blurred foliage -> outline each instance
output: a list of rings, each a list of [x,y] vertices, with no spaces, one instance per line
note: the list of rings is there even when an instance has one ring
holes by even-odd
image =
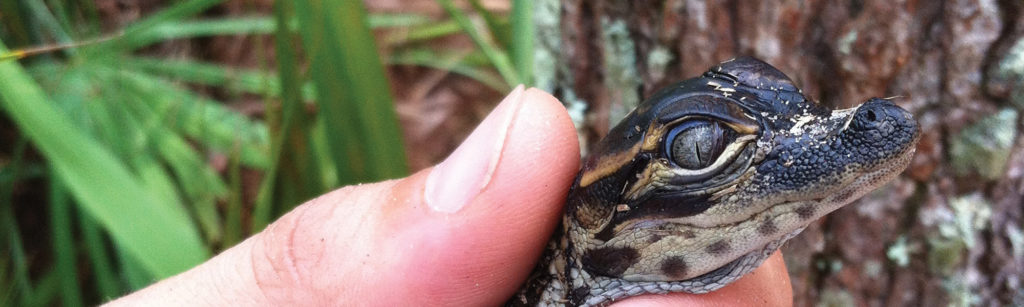
[[[404,147],[383,65],[418,65],[464,75],[502,92],[531,77],[532,38],[529,1],[513,1],[512,19],[487,11],[477,0],[465,11],[444,0],[438,1],[450,17],[440,19],[418,14],[368,14],[362,2],[333,0],[277,1],[268,16],[208,17],[206,12],[222,0],[191,0],[172,3],[115,31],[104,31],[95,1],[50,1],[16,0],[0,2],[0,106],[6,131],[0,149],[0,242],[0,305],[85,305],[105,301],[192,267],[260,229],[301,202],[341,185],[400,177],[408,173]],[[251,36],[258,43],[273,38],[273,54],[256,54],[272,67],[245,69],[187,58],[164,58],[157,51],[162,44],[216,36]],[[424,42],[466,33],[477,47],[472,50],[443,49]],[[232,98],[255,98],[264,101],[262,117],[245,116],[231,107]],[[381,59],[371,28],[382,32],[380,43],[393,52]],[[259,175],[259,184],[246,197],[245,176]],[[26,237],[26,233],[45,235],[46,243]],[[47,216],[41,220],[18,220],[18,216]],[[28,197],[16,191],[38,194]]]

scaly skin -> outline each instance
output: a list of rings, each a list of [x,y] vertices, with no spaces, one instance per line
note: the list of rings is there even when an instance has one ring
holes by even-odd
[[[818,218],[837,209],[896,177],[909,163],[921,131],[911,115],[888,100],[873,98],[855,108],[831,111],[809,100],[785,75],[769,65],[751,57],[726,61],[698,77],[667,87],[646,100],[607,135],[588,156],[569,194],[561,229],[555,233],[535,272],[509,305],[572,306],[598,306],[639,294],[676,292],[705,293],[719,289],[753,270],[783,243]]]

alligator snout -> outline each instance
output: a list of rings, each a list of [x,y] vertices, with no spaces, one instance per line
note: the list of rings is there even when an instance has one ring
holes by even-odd
[[[903,151],[909,146],[913,146],[920,133],[920,126],[913,117],[911,113],[898,106],[889,100],[878,98],[872,98],[858,108],[844,136],[858,149],[862,151],[873,151],[861,153],[865,154],[892,153]]]

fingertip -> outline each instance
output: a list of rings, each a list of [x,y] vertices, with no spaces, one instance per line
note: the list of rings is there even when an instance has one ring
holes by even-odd
[[[534,230],[543,228],[543,240],[539,240],[542,246],[561,214],[567,192],[579,167],[579,146],[574,127],[565,109],[557,99],[545,92],[531,87],[522,94],[523,102],[516,119],[510,126],[509,133],[492,181],[472,205],[474,211],[467,214],[482,214],[481,221],[502,221],[501,226],[493,228],[500,231],[522,230],[526,233],[524,238],[532,241],[539,236]]]
[[[540,89],[514,90],[474,131],[453,154],[437,167],[403,180],[395,187],[403,191],[410,191],[421,185],[427,210],[418,217],[413,232],[400,237],[401,242],[418,242],[415,249],[406,250],[417,254],[406,265],[410,273],[424,278],[408,286],[414,291],[431,295],[435,300],[458,304],[489,305],[501,303],[515,291],[524,280],[542,251],[560,217],[568,189],[579,167],[579,146],[574,127],[565,109],[557,99]],[[442,195],[454,191],[458,198]],[[466,204],[450,204],[466,199]],[[471,189],[468,194],[460,189]]]

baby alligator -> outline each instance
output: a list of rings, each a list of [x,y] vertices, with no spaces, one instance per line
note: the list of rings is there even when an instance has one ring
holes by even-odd
[[[673,292],[704,293],[721,288],[756,268],[774,251],[816,219],[839,208],[896,177],[910,162],[921,131],[911,114],[885,99],[873,98],[852,109],[830,110],[810,100],[779,70],[759,60],[743,57],[722,63],[696,78],[685,80],[658,91],[624,118],[588,155],[568,195],[563,220],[532,276],[508,305],[573,306],[597,306],[644,293],[663,294]]]

